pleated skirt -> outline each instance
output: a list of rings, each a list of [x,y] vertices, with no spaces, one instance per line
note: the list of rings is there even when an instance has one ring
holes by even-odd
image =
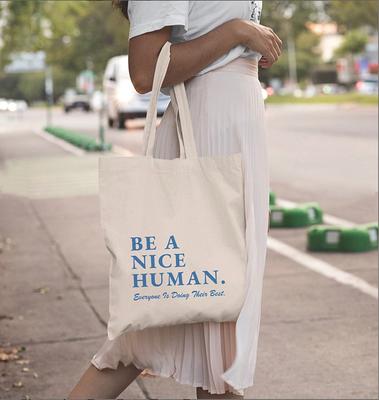
[[[257,60],[240,57],[224,66],[193,78],[186,82],[186,90],[192,118],[197,149],[199,156],[215,156],[241,152],[243,158],[245,185],[246,237],[248,260],[246,278],[248,282],[243,306],[237,320],[219,323],[205,322],[146,329],[123,334],[113,341],[107,339],[90,361],[98,369],[108,368],[116,369],[120,361],[125,365],[132,363],[138,368],[151,375],[174,378],[177,382],[203,388],[213,394],[221,394],[227,392],[243,395],[245,389],[253,384],[256,363],[261,309],[262,282],[265,265],[269,204],[269,178],[265,131],[264,101],[258,75]],[[179,151],[174,114],[170,103],[158,127],[154,153],[156,158],[172,159],[178,157]]]

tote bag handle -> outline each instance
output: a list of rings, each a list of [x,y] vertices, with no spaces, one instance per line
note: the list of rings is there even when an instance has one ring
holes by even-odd
[[[176,116],[177,128],[177,133],[180,146],[180,158],[197,158],[197,154],[193,131],[192,123],[187,96],[186,95],[184,83],[182,82],[172,87],[170,91],[171,100],[174,106],[177,110]],[[170,57],[170,42],[166,42],[161,50],[157,60],[154,76],[150,102],[147,114],[144,135],[146,144],[145,155],[148,157],[153,157],[153,148],[155,143],[157,114],[157,102],[160,90],[169,65]]]

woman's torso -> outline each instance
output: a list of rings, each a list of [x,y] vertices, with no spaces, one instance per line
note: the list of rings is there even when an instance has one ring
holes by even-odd
[[[186,30],[181,26],[174,26],[172,31],[171,40],[173,43],[191,40],[203,35],[212,30],[223,23],[236,18],[254,21],[260,23],[262,4],[262,0],[223,1],[195,0],[188,1],[188,25]],[[204,69],[197,75],[199,75],[224,65],[239,57],[246,57],[259,60],[262,54],[250,50],[241,45],[232,49],[227,53]]]
[[[244,0],[240,1],[232,0],[226,1],[198,0],[176,1],[152,1],[130,0],[129,5],[130,29],[130,37],[160,28],[166,25],[172,25],[171,42],[176,43],[191,40],[203,35],[220,25],[234,18],[249,20],[260,23],[262,4],[262,0]],[[225,65],[239,57],[245,57],[258,60],[262,57],[260,53],[252,51],[241,45],[239,45],[209,65],[196,75],[201,75],[209,71]]]

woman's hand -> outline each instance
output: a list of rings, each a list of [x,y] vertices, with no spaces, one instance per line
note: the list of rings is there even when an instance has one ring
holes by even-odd
[[[237,29],[239,32],[241,43],[248,48],[263,55],[258,64],[264,68],[270,68],[278,59],[282,51],[282,41],[271,28],[254,22],[241,19],[237,21]]]

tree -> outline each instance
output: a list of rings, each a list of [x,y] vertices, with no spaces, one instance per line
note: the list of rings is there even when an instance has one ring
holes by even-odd
[[[317,6],[317,2],[313,1],[293,0],[270,0],[268,1],[263,1],[263,9],[261,23],[264,25],[270,26],[284,42],[287,36],[287,29],[284,16],[289,8],[293,8],[293,13],[288,23],[290,23],[293,34],[295,38],[302,32],[307,31],[306,23],[309,21],[317,22],[319,11]]]
[[[368,26],[378,31],[378,0],[328,0],[323,3],[326,14],[334,21],[338,24],[340,33],[345,33],[351,30],[363,27],[364,26]]]
[[[79,72],[89,67],[93,68],[100,79],[107,61],[111,56],[127,53],[128,37],[128,21],[112,8],[110,0],[92,1],[83,1],[71,0],[63,1],[19,0],[7,2],[0,9],[4,23],[2,34],[3,45],[1,49],[0,66],[6,65],[9,61],[10,54],[22,51],[45,51],[47,62],[53,69],[56,96],[59,96],[65,87],[75,85],[75,78]]]
[[[41,50],[45,51],[49,62],[53,60],[55,55],[64,53],[65,49],[64,42],[64,38],[77,35],[76,24],[77,20],[85,13],[89,5],[87,1],[61,1],[19,0],[7,2],[3,15],[5,22],[2,33],[3,46],[1,50],[1,62],[2,66],[8,62],[10,54],[22,51],[29,51],[31,52]]]
[[[296,53],[298,74],[299,80],[305,79],[310,76],[312,71],[314,67],[320,64],[321,57],[318,48],[320,41],[320,37],[316,34],[309,31],[305,31],[300,33],[296,39]]]
[[[317,51],[317,47],[319,43],[319,37],[313,33],[309,31],[306,25],[308,21],[318,22],[319,14],[319,10],[315,1],[285,0],[271,0],[263,2],[262,24],[272,27],[275,32],[283,42],[283,49],[282,54],[278,61],[268,70],[262,69],[261,74],[262,80],[267,81],[273,77],[284,79],[288,78],[289,73],[288,68],[288,58],[287,39],[290,31],[294,38],[296,46],[296,54],[298,78],[302,79],[308,76],[312,67],[319,63],[320,57]],[[284,17],[290,8],[292,16],[288,19]]]
[[[348,32],[344,39],[339,48],[336,49],[335,54],[336,56],[340,57],[344,56],[348,54],[359,54],[364,50],[367,43],[368,39],[367,35],[357,30],[353,30]]]

